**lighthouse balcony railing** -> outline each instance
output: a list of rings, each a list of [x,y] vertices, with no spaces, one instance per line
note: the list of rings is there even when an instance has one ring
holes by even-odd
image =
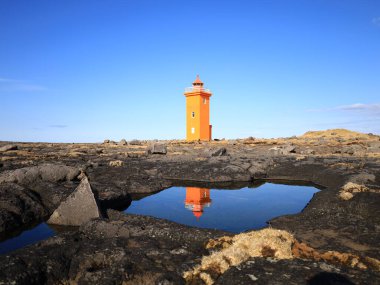
[[[198,92],[200,91],[210,93],[212,92],[208,89],[197,87],[189,87],[185,88],[185,91],[186,93],[191,92]]]

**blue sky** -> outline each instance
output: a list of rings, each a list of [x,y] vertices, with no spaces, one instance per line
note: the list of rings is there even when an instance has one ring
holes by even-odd
[[[67,142],[97,142],[106,139],[181,139],[185,137],[185,105],[184,88],[190,86],[197,73],[212,92],[211,103],[211,123],[215,138],[278,137],[298,135],[306,131],[333,128],[345,128],[365,132],[380,133],[380,1],[354,0],[259,0],[240,1],[114,0],[110,1],[78,0],[1,0],[0,6],[0,140]]]

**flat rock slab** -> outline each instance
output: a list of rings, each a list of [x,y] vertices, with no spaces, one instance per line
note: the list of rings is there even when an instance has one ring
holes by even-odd
[[[37,181],[54,182],[70,181],[75,179],[80,173],[79,168],[64,165],[60,165],[48,163],[37,166],[25,167],[13,170],[5,171],[0,174],[0,183],[8,182],[15,183],[28,186]]]
[[[2,147],[0,147],[0,152],[4,152],[12,150],[17,150],[18,148],[18,146],[16,145],[6,145]]]
[[[66,198],[53,213],[47,222],[51,224],[61,225],[65,225],[78,226],[94,218],[99,218],[101,215],[96,201],[89,182],[87,177],[85,177],[78,186],[73,193]]]

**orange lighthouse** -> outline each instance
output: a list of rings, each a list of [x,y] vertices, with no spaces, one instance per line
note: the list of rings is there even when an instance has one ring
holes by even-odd
[[[211,204],[210,194],[210,190],[206,188],[194,187],[186,187],[186,192],[185,207],[193,212],[193,215],[198,219],[202,216],[204,207],[209,207]]]
[[[192,85],[192,87],[186,88],[184,95],[186,96],[186,137],[188,141],[197,140],[210,141],[212,137],[212,127],[210,123],[209,105],[212,94],[209,89],[204,89],[203,84],[198,75]]]

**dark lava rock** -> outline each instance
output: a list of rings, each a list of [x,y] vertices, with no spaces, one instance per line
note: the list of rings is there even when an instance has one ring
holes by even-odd
[[[80,172],[78,168],[62,165],[44,164],[39,166],[20,168],[20,169],[4,171],[0,173],[0,180],[1,198],[3,202],[0,205],[0,233],[15,230],[22,225],[34,222],[41,221],[44,217],[49,216],[68,195],[75,189],[75,184],[70,180],[74,180]]]
[[[205,248],[206,241],[230,234],[224,232],[190,227],[163,220],[145,216],[123,214],[117,211],[110,210],[108,213],[109,219],[97,219],[89,222],[80,227],[79,231],[62,234],[28,247],[0,257],[0,284],[185,284],[183,272],[188,271],[200,262],[201,257],[210,253]],[[258,284],[377,284],[380,279],[379,273],[371,270],[361,270],[330,263],[320,261],[296,259],[280,260],[269,258],[252,258],[239,265],[231,267],[216,280],[214,284],[249,284],[254,282]]]
[[[376,152],[377,145],[359,144],[352,155],[345,152],[352,145],[331,145],[317,142],[313,148],[318,155],[281,155],[284,150],[290,154],[293,150],[277,147],[279,155],[268,155],[269,148],[278,144],[265,142],[245,145],[238,141],[226,143],[184,143],[170,142],[171,151],[165,155],[141,155],[143,147],[132,147],[127,150],[129,158],[117,147],[102,147],[102,154],[94,150],[94,146],[81,146],[80,156],[70,156],[67,145],[35,145],[21,148],[28,150],[28,155],[10,153],[0,172],[0,224],[8,231],[50,215],[56,208],[77,186],[79,169],[85,170],[96,198],[104,208],[116,206],[121,209],[130,203],[133,195],[147,195],[179,183],[214,182],[224,184],[242,182],[289,181],[317,185],[320,189],[301,213],[279,217],[269,222],[272,227],[289,231],[300,241],[321,252],[332,250],[380,259],[380,221],[379,204],[380,166],[378,158],[360,155],[370,150]],[[107,219],[97,219],[82,226],[79,231],[64,234],[0,257],[0,284],[96,284],[183,284],[182,273],[200,262],[200,258],[209,253],[204,246],[208,239],[227,234],[222,232],[193,228],[150,217],[122,214],[116,211],[105,211]],[[215,281],[221,284],[246,284],[251,281],[260,284],[332,284],[337,283],[380,284],[378,273],[308,260],[277,260],[256,258],[228,270]],[[350,201],[344,201],[339,198],[339,189],[349,181],[364,183],[372,192],[356,193]],[[214,156],[206,152],[210,149],[225,149],[228,155]],[[107,162],[118,159],[124,162],[123,167],[110,167]],[[301,152],[314,143],[300,144],[296,142],[296,153]],[[36,167],[24,167],[30,160],[30,151],[37,153],[32,162]],[[54,166],[58,155],[62,163],[73,168],[73,173],[61,165]],[[334,154],[334,149],[341,149],[341,155]],[[46,162],[50,162],[50,166],[42,167]],[[84,167],[90,160],[92,166]]]
[[[80,227],[80,232],[87,237],[92,239],[99,238],[104,238],[121,237],[126,238],[130,237],[130,231],[128,228],[127,222],[123,221],[108,221],[99,219],[97,220],[93,220],[86,223]]]
[[[210,238],[221,236],[224,232],[191,228],[163,220],[148,217],[129,215],[123,215],[114,211],[110,211],[111,220],[94,220],[82,226],[79,231],[60,235],[26,248],[7,255],[0,256],[0,284],[98,284],[185,284],[181,273],[195,265],[196,260],[207,253],[203,245]]]
[[[227,155],[227,149],[223,147],[215,149],[211,149],[207,150],[206,154],[209,156],[214,157]]]
[[[47,209],[44,207],[38,194],[14,183],[4,183],[0,185],[0,239],[4,237],[5,231],[10,231],[16,229],[22,225],[34,222],[37,219],[41,219],[49,213]]]
[[[39,181],[26,186],[24,185],[18,185],[14,183],[0,183],[0,198],[2,202],[0,204],[0,234],[3,236],[12,234],[11,231],[17,231],[18,227],[41,221],[45,218],[48,218],[58,206],[75,188],[75,184],[70,183],[64,184],[55,184],[47,182]]]
[[[169,240],[172,245],[180,247],[183,246],[191,249],[200,253],[207,253],[203,247],[203,245],[211,238],[215,238],[216,236],[229,235],[232,234],[221,231],[197,228],[174,223],[164,219],[160,219],[148,216],[126,214],[113,210],[108,210],[107,213],[110,221],[120,221],[125,222],[132,237],[147,237]]]

